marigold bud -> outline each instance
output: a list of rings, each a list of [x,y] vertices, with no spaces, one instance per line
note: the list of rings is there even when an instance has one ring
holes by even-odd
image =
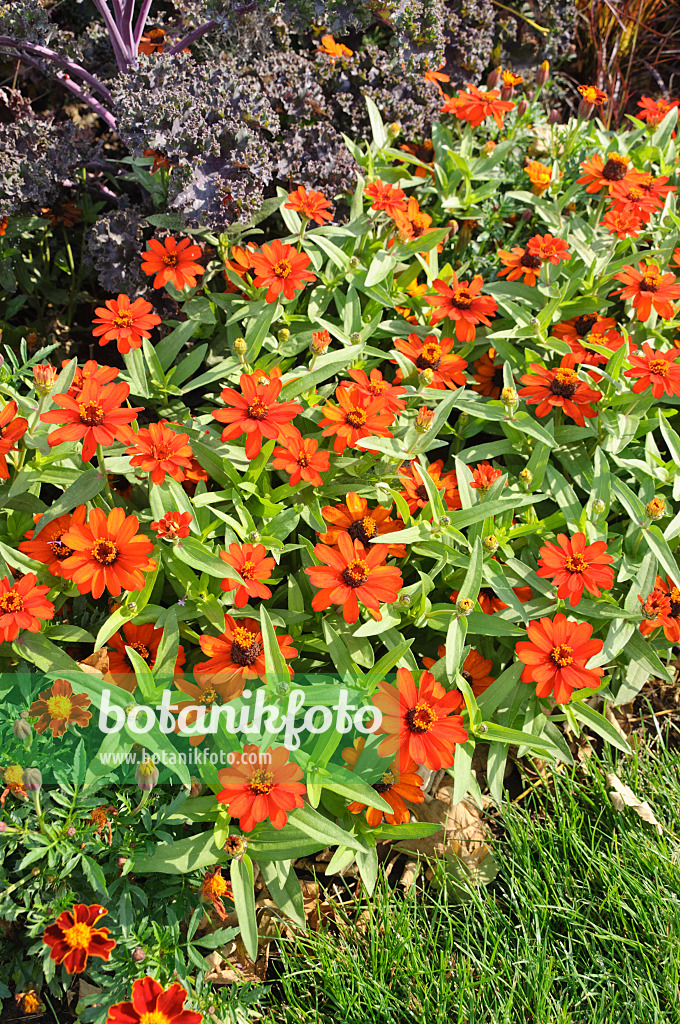
[[[4,821],[0,821],[0,834],[4,833],[7,829],[7,825]]]
[[[191,777],[190,781],[189,792],[189,798],[197,798],[201,793],[203,789],[203,786],[200,780],[196,779],[195,777]]]
[[[48,364],[39,364],[33,367],[34,384],[36,392],[42,397],[51,393],[54,387],[57,376],[57,372],[56,368]]]
[[[533,214],[532,210],[527,208],[521,213],[521,218],[525,223],[531,221]]]
[[[584,97],[580,102],[577,111],[577,120],[585,120],[589,118],[595,108],[594,104],[590,102]]]
[[[491,534],[483,539],[483,547],[486,552],[493,554],[498,550],[499,544],[498,540],[495,535]]]
[[[503,387],[501,394],[501,400],[504,405],[509,408],[514,407],[518,402],[518,394],[514,387]]]
[[[247,849],[247,837],[236,834],[234,834],[227,837],[223,847],[224,851],[230,858],[241,860]]]
[[[135,779],[139,789],[143,792],[151,792],[157,784],[159,779],[159,771],[157,767],[150,758],[144,758],[137,766],[135,773]]]
[[[525,487],[530,487],[533,481],[533,473],[527,467],[521,470],[519,476],[520,480]]]
[[[517,110],[517,116],[520,118],[524,116],[528,109],[528,104],[526,99],[522,99],[517,105],[516,112]]]
[[[290,337],[290,330],[287,328],[283,328],[278,331],[277,338],[280,344],[284,344],[289,341]]]
[[[429,387],[432,383],[434,379],[434,372],[431,368],[427,367],[421,371],[418,376],[421,387]]]
[[[665,513],[665,501],[663,497],[655,497],[647,504],[645,509],[647,517],[652,520],[658,520],[664,517]]]
[[[605,512],[606,508],[605,502],[599,498],[595,498],[592,504],[592,516],[596,518],[603,514]]]
[[[73,838],[76,834],[76,830],[75,827],[71,826],[67,829],[67,833],[66,833],[69,838]]]
[[[327,351],[331,343],[331,336],[327,330],[322,330],[313,333],[312,341],[310,345],[311,352],[315,355],[322,355]]]
[[[474,609],[475,602],[470,598],[462,598],[457,601],[456,608],[459,614],[468,617]]]
[[[244,355],[247,349],[247,344],[245,340],[241,337],[236,338],[233,344],[234,351],[236,355],[240,356]]]
[[[450,235],[454,237],[458,234],[459,228],[459,224],[457,220],[452,219],[447,222],[447,226],[449,230]]]
[[[550,65],[548,60],[543,60],[536,75],[536,83],[537,87],[543,87],[548,81],[550,70]]]
[[[548,122],[551,124],[557,124],[561,123],[561,115],[559,110],[555,108],[552,108],[549,113],[548,118]]]
[[[26,768],[22,774],[22,780],[24,787],[27,792],[35,793],[39,792],[42,787],[42,776],[40,770],[36,768]]]
[[[492,90],[496,88],[500,81],[501,77],[501,67],[493,69],[488,75],[486,82],[488,89]]]
[[[15,738],[25,742],[31,738],[32,730],[30,724],[25,718],[21,717],[13,722],[13,734]]]
[[[418,410],[414,426],[418,433],[423,434],[427,432],[431,429],[434,416],[434,411],[424,406]]]
[[[143,962],[146,957],[146,952],[140,947],[136,947],[132,954],[132,958],[134,962],[139,963]]]

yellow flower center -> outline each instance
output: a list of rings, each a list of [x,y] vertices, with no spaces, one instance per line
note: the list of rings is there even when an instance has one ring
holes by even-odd
[[[118,313],[113,322],[113,326],[119,329],[128,329],[133,327],[134,323],[134,318],[130,311],[123,311]]]
[[[166,267],[173,268],[177,266],[179,261],[179,255],[175,252],[171,252],[166,254],[162,258],[162,262]]]
[[[569,572],[576,573],[582,573],[588,569],[588,563],[582,555],[578,554],[574,554],[566,557],[565,562],[565,567]]]
[[[288,277],[292,270],[290,262],[286,259],[282,259],[273,266],[272,270],[275,276],[284,279]]]
[[[565,667],[573,663],[573,650],[568,644],[561,644],[554,647],[551,652],[550,657],[553,663],[560,667]]]
[[[4,781],[7,786],[23,786],[23,781],[22,777],[23,771],[20,765],[11,765],[5,769],[3,775]]]
[[[257,769],[253,774],[250,781],[250,788],[253,793],[257,795],[266,795],[272,790],[274,783],[274,778],[273,773],[264,769]]]
[[[424,733],[429,731],[433,726],[437,720],[438,716],[432,707],[426,701],[419,701],[416,705],[408,710],[405,717],[409,730],[415,733]]]
[[[261,420],[267,417],[268,407],[261,400],[257,399],[248,408],[247,413],[248,417],[257,420]]]
[[[239,571],[241,576],[245,580],[251,580],[255,578],[256,568],[256,564],[251,561],[245,561]]]
[[[364,410],[356,408],[354,408],[346,413],[346,423],[355,428],[362,427],[366,421],[366,414]]]
[[[215,703],[221,704],[222,702],[217,692],[214,688],[210,688],[202,692],[201,697],[201,702],[204,707],[208,708],[212,707]]]
[[[46,702],[48,711],[52,720],[68,719],[72,709],[72,702],[69,697],[62,695],[51,696]]]
[[[96,541],[91,550],[92,557],[99,563],[103,565],[110,565],[114,563],[118,555],[118,550],[113,541],[101,539]]]
[[[653,359],[649,361],[648,366],[650,373],[663,377],[667,377],[669,372],[669,361],[662,359]]]
[[[135,642],[129,645],[129,646],[136,651],[145,662],[149,662],[151,657],[151,653],[149,649],[143,643],[139,642]]]
[[[213,900],[218,899],[227,891],[227,881],[219,874],[215,874],[203,880],[202,889],[203,895],[207,898]]]
[[[93,427],[100,425],[103,421],[104,415],[102,407],[93,402],[88,403],[81,403],[79,406],[79,413],[81,422],[86,426]]]
[[[164,1013],[158,1010],[146,1012],[139,1017],[139,1024],[171,1024],[170,1018]]]
[[[473,302],[473,298],[467,287],[462,287],[455,290],[451,300],[455,307],[465,309],[470,308]]]
[[[54,557],[59,561],[63,561],[73,554],[73,550],[61,541],[61,536],[51,541],[47,542],[47,545],[50,549]]]
[[[349,587],[354,588],[359,587],[367,581],[370,571],[365,561],[361,559],[355,559],[346,566],[342,571],[342,576],[344,581]]]
[[[442,353],[441,347],[435,343],[428,343],[423,345],[423,349],[416,361],[416,365],[421,369],[438,369],[441,363]]]
[[[22,611],[23,607],[23,601],[20,595],[12,590],[0,597],[0,614],[13,614]]]
[[[64,940],[69,947],[73,949],[87,949],[90,944],[93,929],[89,925],[79,922],[64,931]]]
[[[378,535],[378,528],[375,521],[372,516],[368,515],[361,519],[353,521],[349,528],[348,532],[351,539],[358,539],[364,544],[368,544],[371,539]]]

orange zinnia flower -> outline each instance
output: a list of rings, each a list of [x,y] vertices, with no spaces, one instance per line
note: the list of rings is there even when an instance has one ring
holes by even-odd
[[[326,545],[337,546],[339,535],[346,535],[352,540],[358,540],[367,548],[373,539],[379,536],[396,533],[403,529],[403,523],[390,518],[390,510],[378,505],[374,510],[369,510],[367,500],[354,492],[349,492],[346,496],[346,503],[333,506],[324,506],[321,511],[325,521],[331,524],[331,529],[324,533],[319,534],[319,540]],[[387,555],[398,557],[405,557],[407,552],[403,544],[387,543]]]
[[[321,37],[321,47],[317,48],[317,53],[323,54],[330,58],[330,63],[334,63],[336,58],[346,59],[353,56],[353,51],[343,44],[336,42],[334,38],[331,34],[327,33]]]
[[[182,539],[188,536],[191,532],[190,525],[193,520],[193,516],[187,512],[171,511],[164,514],[160,520],[151,523],[151,530],[158,533],[158,538]]]
[[[494,482],[503,475],[502,470],[492,466],[488,461],[483,461],[472,470],[473,480],[470,485],[472,489],[478,489],[482,496],[493,486]]]
[[[479,592],[477,599],[481,609],[484,614],[491,615],[510,607],[500,599],[490,587],[482,587]],[[520,602],[524,604],[530,601],[533,597],[533,593],[530,587],[526,586],[512,587],[514,593]],[[455,604],[458,600],[460,591],[456,590],[450,596],[450,601]]]
[[[132,1002],[121,1002],[109,1007],[106,1024],[202,1024],[204,1018],[201,1013],[184,1009],[187,992],[179,983],[174,983],[165,991],[159,983],[149,976],[134,981],[132,988]]]
[[[484,658],[478,651],[472,648],[466,657],[462,667],[460,673],[471,688],[474,696],[478,697],[487,690],[496,679],[488,674],[492,668],[492,661]],[[438,659],[425,657],[421,660],[428,670],[436,664],[436,660],[444,658],[446,653],[446,646],[441,644],[438,648]]]
[[[455,343],[454,338],[438,338],[432,333],[421,339],[417,334],[413,333],[408,335],[408,342],[401,338],[394,338],[394,347],[404,355],[420,370],[430,369],[433,373],[433,381],[427,386],[444,391],[447,387],[453,390],[465,385],[467,381],[464,371],[468,363],[460,356],[451,352]]]
[[[96,360],[87,360],[82,367],[77,366],[75,372],[73,380],[67,394],[71,397],[78,397],[80,394],[85,383],[90,379],[102,386],[112,382],[118,375],[119,369],[115,367],[103,366],[99,366]],[[70,360],[62,360],[62,369],[67,366]]]
[[[64,735],[68,724],[74,724],[86,727],[91,717],[91,712],[84,710],[92,703],[85,693],[74,694],[71,683],[63,679],[56,679],[51,687],[39,694],[39,699],[33,702],[29,709],[29,717],[40,717],[34,726],[37,733],[42,734],[47,729],[51,729],[53,737]]]
[[[591,404],[601,400],[602,392],[596,391],[579,378],[574,368],[575,360],[573,355],[563,356],[559,368],[549,369],[535,363],[530,364],[531,373],[523,375],[520,379],[526,386],[519,391],[519,395],[525,398],[528,405],[537,404],[536,414],[540,417],[546,417],[554,407],[559,406],[563,408],[565,414],[571,418],[580,426],[584,426],[584,417],[593,418],[597,416],[597,412]]]
[[[642,606],[641,610],[644,618],[640,625],[640,632],[644,635],[649,635],[661,626],[667,640],[674,644],[680,643],[680,590],[672,580],[668,577],[664,580],[657,575],[654,589],[644,600],[638,595]]]
[[[313,599],[312,608],[318,612],[333,604],[342,605],[344,620],[349,623],[357,622],[360,603],[371,611],[375,619],[379,621],[382,617],[379,610],[381,603],[395,603],[403,582],[401,571],[395,567],[383,565],[386,555],[383,545],[371,545],[368,550],[357,540],[351,540],[348,534],[342,533],[337,537],[337,548],[332,548],[320,543],[315,546],[315,556],[325,564],[306,568],[305,572],[314,586],[320,589]]]
[[[503,127],[504,114],[514,109],[515,103],[500,99],[500,92],[496,90],[483,91],[473,84],[468,83],[467,90],[458,90],[458,97],[447,99],[442,108],[442,112],[451,112],[459,119],[467,122],[473,127],[478,127],[488,116],[492,116],[499,129]]]
[[[222,400],[232,408],[215,410],[212,415],[219,422],[227,424],[221,435],[222,442],[232,440],[246,432],[245,456],[250,460],[255,459],[260,452],[264,438],[281,440],[288,434],[283,428],[302,411],[302,405],[294,402],[278,402],[283,385],[280,378],[275,378],[264,384],[258,383],[258,373],[240,375],[241,395],[234,388],[224,388],[221,393]]]
[[[235,245],[231,249],[232,260],[225,260],[225,268],[243,280],[246,280],[246,275],[252,268],[251,252],[256,251],[257,248],[253,242],[247,244],[245,248]],[[222,273],[227,284],[226,291],[229,293],[236,293],[239,289],[226,272]]]
[[[137,683],[136,673],[125,647],[131,647],[152,670],[154,666],[164,631],[158,628],[152,623],[137,624],[125,623],[121,632],[116,632],[106,643],[113,649],[108,656],[108,671],[104,679],[112,680],[114,684],[131,693],[135,690]],[[173,682],[178,685],[186,658],[183,646],[179,645],[175,666]]]
[[[427,490],[422,480],[420,465],[413,460],[408,467],[399,469],[399,477],[405,489],[399,494],[405,499],[412,515],[419,508],[424,508],[429,500]],[[438,491],[444,489],[444,502],[448,509],[453,511],[461,509],[461,504],[456,475],[453,470],[442,474],[443,460],[437,460],[427,467],[427,474],[433,481]]]
[[[37,586],[37,576],[29,572],[16,581],[7,577],[0,580],[0,643],[14,641],[21,629],[34,633],[40,632],[41,620],[54,618],[54,605],[44,597],[51,588],[46,585]]]
[[[394,211],[393,217],[397,230],[399,241],[406,242],[421,238],[432,232],[432,217],[420,208],[418,201],[415,197],[410,197],[404,208],[399,208]],[[437,251],[441,252],[444,246],[440,243],[437,247]]]
[[[497,254],[503,264],[503,269],[497,272],[499,277],[507,275],[508,281],[514,281],[523,276],[523,283],[531,286],[535,286],[539,277],[542,264],[542,258],[516,245],[511,251],[498,250]]]
[[[552,580],[557,589],[557,597],[569,601],[573,608],[581,599],[584,588],[595,597],[600,597],[600,588],[607,590],[613,588],[614,574],[612,567],[613,557],[607,554],[607,541],[598,541],[587,545],[585,533],[577,532],[570,539],[564,534],[557,534],[557,544],[548,543],[542,547],[539,552],[537,576]]]
[[[654,190],[642,188],[635,180],[630,180],[612,186],[610,193],[611,208],[613,212],[631,214],[638,218],[643,224],[648,224],[655,211],[663,208],[663,200]]]
[[[441,95],[444,95],[440,82],[450,82],[450,76],[442,72],[442,68],[446,67],[446,60],[440,64],[439,68],[426,70],[423,74],[423,78],[425,81],[435,85]]]
[[[288,194],[288,201],[284,205],[286,209],[292,209],[308,220],[320,224],[333,220],[332,205],[321,192],[306,189],[300,185],[295,191]]]
[[[680,283],[676,283],[676,277],[670,273],[662,274],[658,265],[648,262],[639,262],[637,271],[633,266],[625,266],[622,271],[614,275],[615,279],[622,282],[626,287],[612,294],[620,294],[623,299],[631,298],[633,307],[636,311],[637,318],[644,323],[649,317],[653,308],[661,318],[670,320],[674,317],[676,310],[671,300],[680,298]]]
[[[195,668],[196,678],[200,684],[206,683],[217,688],[221,697],[229,700],[241,695],[246,682],[258,678],[264,680],[267,667],[265,662],[264,641],[259,623],[253,618],[234,619],[225,613],[224,632],[217,637],[202,635],[199,639],[201,650],[208,657],[208,661],[199,663]],[[280,652],[287,659],[295,658],[299,652],[292,646],[292,636],[285,634],[276,637]],[[189,692],[183,682],[179,686],[185,692]],[[293,677],[293,671],[289,666],[289,674]]]
[[[578,365],[584,363],[599,366],[606,365],[612,353],[618,350],[625,342],[625,338],[616,330],[604,327],[604,317],[600,323],[596,323],[587,337],[575,340],[569,336],[565,339]],[[588,370],[589,375],[596,384],[602,379],[602,375],[593,370]],[[593,345],[603,346],[609,349],[609,355],[602,354],[594,350]],[[632,352],[634,343],[630,342],[629,346]]]
[[[389,217],[394,218],[396,213],[406,208],[406,196],[402,189],[383,182],[379,178],[364,189],[364,195],[372,200],[371,209],[386,212]]]
[[[586,337],[595,329],[605,331],[616,327],[616,320],[612,318],[606,318],[597,313],[593,312],[574,317],[555,325],[551,329],[551,334],[560,340],[564,340],[568,342],[577,341]]]
[[[281,447],[274,447],[272,469],[283,471],[290,475],[289,486],[297,486],[302,480],[319,488],[323,483],[321,474],[329,470],[330,453],[326,451],[318,451],[318,440],[309,438],[303,438],[299,433],[295,435],[281,435]]]
[[[631,171],[630,166],[630,159],[626,156],[613,152],[606,155],[606,162],[601,156],[596,154],[589,160],[585,160],[579,166],[586,173],[576,181],[580,184],[586,184],[586,193],[598,193],[603,187],[607,188],[610,194],[614,185],[629,180]]]
[[[165,30],[161,27],[152,28],[140,37],[138,48],[138,54],[151,55],[155,53],[163,53],[166,34]]]
[[[41,414],[41,421],[61,425],[47,435],[48,444],[52,447],[65,443],[82,440],[82,461],[90,462],[98,445],[109,447],[116,440],[129,441],[129,423],[135,419],[141,408],[122,408],[130,393],[130,386],[124,383],[101,385],[90,379],[84,383],[81,393],[77,398],[64,394],[54,394],[51,400],[60,407]]]
[[[391,384],[383,378],[382,371],[373,368],[368,376],[364,370],[349,368],[348,373],[355,383],[354,390],[370,399],[377,398],[383,399],[388,410],[395,414],[401,412],[405,407],[407,402],[401,397],[406,395],[406,388],[398,384]],[[342,382],[341,386],[346,388],[353,387],[348,382]]]
[[[96,957],[108,962],[116,942],[109,938],[109,929],[96,927],[99,921],[109,912],[98,904],[91,906],[75,903],[71,911],[65,911],[61,913],[54,924],[45,929],[42,942],[50,948],[50,957],[58,965],[62,964],[69,974],[79,974],[86,970],[88,957]]]
[[[234,764],[218,771],[218,778],[223,788],[217,795],[218,802],[225,805],[233,818],[237,818],[242,831],[249,832],[260,822],[268,819],[274,828],[280,829],[285,826],[289,812],[304,805],[303,797],[307,787],[300,781],[305,773],[296,763],[288,763],[289,751],[284,747],[268,748],[264,755],[256,744],[247,744]]]
[[[138,431],[134,438],[134,442],[125,452],[132,457],[130,463],[131,467],[140,467],[143,471],[151,474],[151,479],[154,484],[162,484],[167,473],[180,483],[185,479],[183,469],[191,467],[192,448],[187,444],[190,435],[183,433],[176,434],[163,420]]]
[[[644,120],[651,126],[656,126],[661,123],[671,109],[677,109],[680,117],[680,100],[674,99],[667,101],[661,98],[655,100],[649,97],[643,97],[638,102],[639,111],[636,116],[640,119]]]
[[[9,452],[13,450],[16,442],[25,434],[28,427],[28,421],[22,417],[17,417],[18,407],[16,401],[9,401],[0,412],[0,479],[9,479],[9,474],[6,457]]]
[[[156,239],[150,239],[148,243],[149,249],[142,254],[142,271],[149,276],[156,274],[152,285],[156,290],[171,282],[178,291],[183,291],[187,286],[191,288],[196,287],[196,278],[204,273],[204,268],[196,261],[201,255],[201,247],[192,243],[190,238],[186,237],[177,242],[173,236],[167,236],[162,243]]]
[[[133,591],[142,589],[145,584],[144,573],[156,570],[156,562],[148,556],[153,549],[152,541],[143,534],[138,534],[139,520],[135,515],[126,516],[122,508],[115,508],[107,515],[100,508],[93,508],[85,524],[72,524],[61,540],[75,552],[62,565],[62,576],[73,580],[81,594],[92,593],[94,598],[99,598],[106,588],[112,596],[118,596],[123,589]]]
[[[103,346],[115,339],[119,353],[126,354],[132,349],[140,349],[144,338],[149,338],[151,330],[161,323],[161,317],[151,312],[153,305],[141,297],[131,303],[127,295],[119,294],[117,299],[106,299],[104,307],[98,307],[94,310],[96,315],[92,322],[97,325],[91,333],[100,338],[99,345]]]
[[[632,354],[628,357],[633,366],[624,372],[624,376],[632,378],[638,378],[633,385],[632,390],[637,394],[644,392],[651,386],[654,398],[659,399],[665,394],[670,395],[680,395],[680,366],[676,361],[680,355],[677,348],[655,352],[648,343],[642,343],[642,354]]]
[[[225,592],[236,591],[234,604],[238,608],[244,607],[251,598],[271,598],[271,590],[263,584],[262,580],[268,580],[271,576],[271,569],[276,565],[275,558],[267,557],[265,545],[248,543],[241,545],[231,542],[228,552],[224,551],[220,552],[220,557],[236,571],[244,582],[240,583],[232,579],[222,579],[220,585]]]
[[[642,230],[643,225],[641,220],[634,213],[628,212],[617,212],[611,209],[602,219],[601,224],[611,235],[616,234],[619,239],[624,239],[628,237],[637,238]]]
[[[558,705],[567,703],[575,689],[599,687],[604,670],[600,667],[590,669],[586,667],[587,662],[602,651],[604,642],[592,638],[592,626],[587,623],[578,623],[567,619],[563,613],[559,613],[552,619],[544,617],[527,625],[528,640],[519,642],[515,648],[518,659],[525,664],[521,677],[522,682],[536,682],[536,695],[543,699],[553,694]]]
[[[430,672],[424,671],[417,686],[410,671],[401,667],[397,671],[397,685],[393,686],[384,681],[378,684],[379,693],[373,697],[373,705],[382,712],[382,721],[377,733],[386,735],[377,748],[380,757],[398,753],[398,760],[402,770],[413,760],[418,765],[434,770],[448,768],[454,763],[454,748],[457,743],[465,743],[468,739],[462,716],[451,714],[463,704],[462,694],[456,690],[446,692]]]
[[[663,202],[669,193],[677,191],[677,186],[666,184],[669,180],[669,176],[660,176],[656,177],[648,172],[634,171],[633,176],[635,186],[643,191],[647,195]]]
[[[334,450],[341,455],[346,447],[355,447],[358,440],[368,436],[393,437],[392,433],[387,428],[393,423],[394,415],[389,409],[385,398],[370,399],[354,385],[350,387],[339,385],[334,393],[338,401],[338,407],[328,402],[323,409],[324,418],[320,422],[320,426],[324,427],[323,436],[328,437],[335,435]]]
[[[532,255],[544,262],[549,262],[554,265],[558,265],[562,261],[567,261],[571,259],[571,253],[569,252],[567,243],[560,239],[554,237],[549,233],[542,235],[536,235],[529,239],[527,246],[527,251]]]
[[[303,288],[307,281],[312,282],[316,280],[316,275],[309,270],[310,258],[303,252],[299,252],[292,246],[275,238],[270,244],[263,244],[261,250],[253,252],[251,260],[256,276],[253,281],[254,287],[267,287],[266,300],[269,303],[277,301],[281,293],[289,300],[294,299],[296,289]]]
[[[417,772],[418,765],[410,758],[401,769],[397,758],[382,775],[379,781],[371,786],[392,807],[391,814],[357,801],[350,802],[347,808],[350,813],[359,814],[366,808],[366,822],[371,827],[378,827],[384,820],[390,824],[403,824],[409,822],[411,813],[404,802],[419,803],[424,802],[423,780]],[[343,758],[351,770],[356,764],[364,744],[361,737],[361,748],[353,746],[342,751]]]
[[[472,386],[472,390],[483,395],[494,399],[498,399],[504,386],[503,363],[495,363],[496,352],[493,348],[486,352],[474,363],[473,376],[477,383]]]
[[[529,160],[523,170],[527,174],[532,185],[532,193],[540,195],[550,186],[552,179],[552,168],[537,161]]]
[[[19,549],[33,559],[46,565],[52,575],[56,577],[63,577],[63,562],[73,554],[73,550],[63,543],[63,535],[69,530],[72,525],[80,525],[85,522],[86,514],[86,505],[80,505],[71,513],[60,516],[48,524],[34,540],[35,531],[27,531],[24,536],[28,539],[19,543]],[[34,515],[34,524],[38,524],[43,513]]]
[[[447,317],[455,321],[455,333],[459,341],[464,342],[475,340],[476,325],[480,323],[490,327],[489,317],[495,315],[497,308],[497,301],[491,297],[480,294],[484,282],[480,275],[474,276],[469,284],[458,280],[457,275],[453,272],[451,288],[438,278],[432,284],[438,296],[426,299],[429,305],[435,307],[430,320],[432,325]]]

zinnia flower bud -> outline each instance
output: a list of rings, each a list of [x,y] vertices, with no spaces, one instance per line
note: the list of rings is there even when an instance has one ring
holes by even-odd
[[[520,480],[526,488],[530,487],[533,481],[533,473],[527,468],[523,468],[519,475]]]
[[[434,379],[434,372],[431,368],[427,367],[419,373],[419,382],[421,387],[429,387],[432,383]]]
[[[549,77],[550,67],[548,60],[543,60],[536,75],[536,83],[537,87],[543,87],[547,82]]]
[[[31,725],[23,716],[13,722],[13,734],[15,738],[25,742],[30,740],[32,732]]]
[[[350,334],[350,340],[353,345],[360,343],[361,339],[360,333],[355,331]]]
[[[201,781],[193,777],[191,777],[189,789],[189,798],[197,798],[201,793],[203,789]]]
[[[656,520],[663,518],[666,513],[665,510],[665,501],[663,497],[654,497],[646,506],[646,514],[649,519]]]
[[[475,602],[470,598],[462,598],[457,601],[456,608],[459,614],[466,617],[470,615],[474,609]]]
[[[157,767],[150,758],[144,758],[137,766],[135,773],[135,779],[139,788],[144,794],[152,791],[158,783],[159,775],[159,771]]]
[[[410,606],[411,602],[411,597],[407,594],[401,594],[398,599],[398,603],[403,606],[406,607]]]
[[[328,330],[321,330],[313,333],[312,341],[310,345],[311,352],[315,355],[323,355],[328,349],[332,340]]]
[[[247,344],[245,340],[241,337],[235,339],[233,346],[235,354],[240,357],[240,356],[244,355],[247,350]]]
[[[388,138],[392,140],[396,139],[401,132],[402,128],[401,124],[398,122],[393,122],[387,126],[387,130]]]
[[[599,498],[595,498],[592,504],[592,514],[593,518],[597,518],[605,512],[606,508],[605,502]]]
[[[496,147],[497,143],[492,140],[487,140],[481,150],[487,155],[491,155],[494,151]]]
[[[451,519],[449,516],[445,515],[440,518],[440,526],[445,527],[447,527],[451,525]]]
[[[236,834],[234,834],[227,837],[223,848],[226,854],[232,859],[241,859],[245,853],[247,848],[247,837]]]
[[[283,328],[278,331],[277,338],[280,344],[284,344],[289,341],[290,337],[290,330],[287,328]]]
[[[522,99],[517,105],[517,117],[522,118],[528,109],[528,104],[526,99]]]
[[[501,401],[507,409],[512,408],[518,404],[518,394],[514,387],[503,387],[501,394]]]
[[[498,540],[494,534],[489,535],[483,539],[483,547],[485,551],[491,554],[495,553],[498,550],[499,544]]]
[[[418,433],[423,434],[427,432],[431,429],[434,416],[434,411],[428,408],[423,406],[418,411],[414,426]]]
[[[42,775],[38,768],[26,768],[22,774],[22,781],[26,792],[35,793],[39,792],[42,787]]]
[[[250,543],[255,544],[259,543],[261,540],[261,534],[257,531],[253,531],[248,535],[248,539]]]
[[[56,368],[48,364],[38,364],[33,367],[34,384],[36,392],[42,397],[50,394],[54,387],[57,376],[57,372]]]

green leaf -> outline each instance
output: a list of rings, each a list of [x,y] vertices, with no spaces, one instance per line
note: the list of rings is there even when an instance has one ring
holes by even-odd
[[[363,847],[360,842],[353,834],[342,828],[306,804],[303,808],[296,808],[288,817],[288,821],[315,840],[319,842],[324,846],[333,845],[344,845],[357,851],[362,851]]]
[[[366,103],[374,143],[377,149],[383,149],[388,143],[388,137],[380,111],[373,100],[366,94],[364,94],[364,99]]]
[[[280,911],[296,923],[301,929],[306,929],[303,895],[300,883],[290,861],[266,862],[259,865],[264,881],[273,900]]]
[[[147,383],[148,375],[141,348],[133,349],[123,356],[132,393],[143,398],[149,398],[149,392]]]
[[[288,684],[290,680],[290,672],[285,658],[278,644],[275,631],[265,605],[261,603],[260,610],[260,624],[262,631],[265,655],[266,680],[268,685],[275,687],[282,684]]]
[[[381,282],[391,274],[396,266],[397,261],[394,255],[383,250],[379,250],[373,257],[366,276],[365,283],[365,287],[372,287]]]
[[[34,540],[40,533],[44,527],[60,516],[70,512],[80,504],[85,504],[102,491],[105,485],[105,478],[103,474],[94,468],[89,468],[83,472],[74,483],[70,485],[40,518],[34,529]]]
[[[246,951],[253,962],[257,960],[258,943],[257,924],[255,908],[254,881],[252,860],[245,853],[241,859],[235,859],[231,860],[230,873],[235,909],[237,914],[241,935]]]
[[[221,852],[215,845],[213,832],[209,831],[174,842],[157,844],[152,854],[145,854],[134,858],[134,874],[158,873],[183,876],[213,865],[219,860]]]
[[[217,578],[235,580],[242,584],[242,579],[235,569],[221,558],[210,550],[200,541],[196,537],[189,536],[179,541],[176,545],[176,550],[181,553],[182,558],[193,568]]]
[[[576,719],[600,736],[613,746],[628,754],[632,754],[632,749],[626,741],[608,720],[602,715],[583,702],[574,699],[570,705]]]
[[[297,397],[304,392],[310,390],[342,370],[346,370],[364,349],[365,344],[357,344],[338,351],[330,352],[318,359],[313,370],[305,373],[286,383],[282,389],[280,396],[280,401],[288,401]]]

